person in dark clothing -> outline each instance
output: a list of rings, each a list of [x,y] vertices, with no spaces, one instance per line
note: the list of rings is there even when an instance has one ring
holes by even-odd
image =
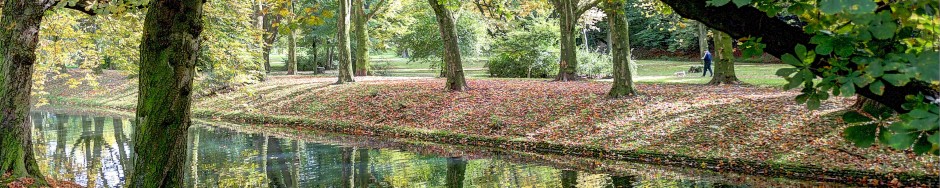
[[[703,71],[703,78],[706,74],[706,72],[710,74],[710,76],[713,76],[713,71],[711,67],[712,61],[712,57],[711,53],[707,50],[705,50],[705,54],[702,58],[702,59],[704,62],[704,67],[702,73]]]

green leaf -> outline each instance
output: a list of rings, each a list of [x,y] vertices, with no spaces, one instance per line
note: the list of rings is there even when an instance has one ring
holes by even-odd
[[[897,86],[903,86],[907,84],[910,80],[909,76],[905,74],[884,74],[881,78],[886,81],[892,85]]]
[[[862,74],[857,77],[853,78],[853,82],[854,82],[856,86],[861,87],[859,88],[864,87],[870,84],[876,80],[872,77],[868,75]]]
[[[738,6],[736,7],[740,7],[739,8],[747,5],[751,3],[751,0],[733,0],[734,4]]]
[[[935,145],[940,145],[940,132],[934,132],[934,134],[927,136],[928,138],[927,140],[931,143]]]
[[[913,62],[917,68],[918,75],[918,79],[923,80],[929,82],[933,82],[940,81],[940,69],[937,68],[940,67],[940,52],[934,51],[928,51],[924,52]]]
[[[877,78],[882,76],[884,71],[883,70],[882,63],[880,62],[870,62],[866,68],[866,72],[869,76]]]
[[[791,54],[787,53],[789,54],[784,54],[781,59],[784,62],[793,66],[798,67],[803,67],[804,65],[802,62]]]
[[[840,89],[841,95],[841,96],[845,97],[849,97],[855,94],[855,87],[851,82],[847,82],[843,84]]]
[[[844,122],[849,123],[855,123],[868,122],[872,121],[872,119],[857,112],[853,111],[849,111],[849,112],[844,113],[842,117]]]
[[[923,136],[919,138],[915,144],[914,142],[913,151],[916,152],[914,153],[919,155],[922,154],[929,152],[932,148],[932,144],[929,142],[927,137],[925,136]]]
[[[707,1],[707,3],[709,6],[713,6],[717,7],[719,6],[723,6],[729,3],[732,0],[711,0]]]
[[[917,136],[917,134],[913,132],[895,132],[897,133],[893,134],[889,140],[889,146],[896,149],[902,150],[910,148],[911,146],[914,142]]]
[[[840,1],[836,0],[819,0],[818,3],[819,8],[822,13],[829,14],[833,14],[837,13],[841,11],[843,6]]]
[[[808,99],[807,104],[807,108],[811,110],[815,110],[817,109],[821,106],[821,102],[820,98],[816,95],[813,95]]]
[[[832,43],[824,43],[816,46],[815,50],[818,54],[823,55],[827,55],[833,52],[833,48],[831,44]]]
[[[794,68],[782,68],[777,70],[776,75],[782,77],[788,77],[799,70],[800,69]]]
[[[797,44],[795,48],[795,52],[797,56],[800,60],[805,60],[806,58],[805,56],[807,52],[807,48],[805,46],[801,44]]]
[[[873,12],[877,6],[873,1],[844,0],[819,0],[818,4],[821,11],[826,14],[835,14],[844,11],[851,14],[864,14]]]
[[[876,136],[878,126],[873,123],[871,124],[859,125],[846,128],[843,132],[843,136],[846,140],[854,143],[858,147],[865,148],[869,147],[874,143]]]
[[[884,93],[885,86],[884,85],[881,81],[876,81],[868,85],[871,92],[875,94],[880,96],[881,95]]]

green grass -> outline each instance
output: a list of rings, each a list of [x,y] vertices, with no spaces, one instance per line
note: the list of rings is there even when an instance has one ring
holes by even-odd
[[[694,61],[638,60],[636,83],[674,83],[703,84],[708,82],[712,77],[703,77],[695,72],[682,77],[677,77],[674,73],[687,70],[692,66],[701,66],[702,62]],[[428,62],[412,62],[407,58],[403,58],[393,53],[373,53],[371,57],[372,65],[388,67],[385,76],[404,77],[439,77],[439,70],[432,68]],[[735,66],[736,75],[742,82],[753,85],[766,86],[781,86],[787,84],[784,79],[774,75],[777,69],[789,67],[784,64],[772,64],[737,62]],[[472,57],[464,61],[463,66],[467,77],[480,78],[488,77],[485,66],[487,58],[483,57]],[[284,62],[287,54],[271,54],[271,67],[276,71],[286,71]]]
[[[674,61],[637,60],[637,77],[635,80],[642,83],[679,83],[702,84],[706,83],[712,78],[707,76],[703,77],[698,73],[690,73],[683,77],[677,77],[674,73],[687,70],[692,66],[701,66],[702,62]],[[786,84],[786,80],[775,75],[776,70],[788,67],[788,65],[782,64],[769,64],[741,63],[739,62],[735,64],[735,74],[741,81],[748,84],[766,86],[781,86]]]

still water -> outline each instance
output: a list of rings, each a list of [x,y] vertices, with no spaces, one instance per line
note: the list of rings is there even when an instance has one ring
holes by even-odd
[[[338,135],[282,134],[291,130],[264,130],[255,126],[244,126],[216,123],[197,123],[189,131],[187,182],[188,187],[635,187],[712,187],[819,186],[823,184],[757,176],[718,174],[711,172],[618,162],[600,162],[588,159],[580,159],[463,147]],[[37,111],[30,114],[34,128],[34,145],[39,163],[46,175],[61,180],[70,180],[88,187],[121,187],[131,151],[130,142],[133,123],[125,117],[89,113]]]

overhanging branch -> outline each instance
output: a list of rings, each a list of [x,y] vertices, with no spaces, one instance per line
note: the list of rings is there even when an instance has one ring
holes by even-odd
[[[661,0],[682,17],[698,21],[711,28],[727,33],[734,38],[753,37],[762,37],[762,43],[766,44],[764,51],[777,57],[790,53],[794,53],[794,47],[800,44],[806,46],[810,49],[814,49],[816,45],[809,43],[811,35],[805,33],[801,27],[792,26],[777,18],[769,17],[762,11],[750,6],[737,7],[730,3],[719,7],[707,6],[706,1],[696,0]],[[855,89],[858,94],[879,102],[899,112],[908,112],[900,106],[906,102],[905,96],[921,93],[928,95],[937,95],[937,90],[932,89],[929,84],[921,82],[912,82],[900,87],[886,84],[882,95],[876,95],[867,87]],[[829,65],[824,56],[819,55],[811,67],[815,69],[820,70]],[[822,76],[822,72],[812,71],[818,76]]]

